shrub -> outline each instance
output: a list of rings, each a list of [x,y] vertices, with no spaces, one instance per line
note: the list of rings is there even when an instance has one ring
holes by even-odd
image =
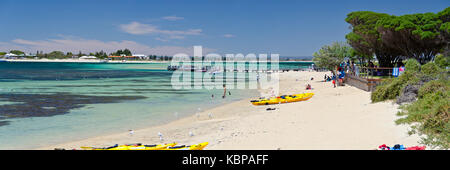
[[[442,70],[441,69],[438,65],[433,62],[428,62],[428,63],[423,65],[421,68],[421,72],[426,76],[433,77],[433,78],[437,76]]]
[[[423,98],[425,95],[434,93],[440,91],[440,92],[444,92],[449,90],[449,85],[447,80],[447,82],[440,80],[433,80],[429,82],[428,82],[422,86],[419,90],[418,95],[419,98]]]
[[[413,125],[410,134],[414,134],[416,133],[420,135],[424,134],[426,137],[422,138],[421,143],[434,147],[444,149],[448,149],[450,145],[450,135],[449,112],[450,105],[449,90],[445,91],[439,91],[432,93],[426,94],[420,99],[410,105],[406,105],[402,107],[402,111],[397,114],[400,115],[407,115],[407,117],[399,119],[395,122],[398,124],[402,124],[406,123],[408,124],[415,123],[417,124]]]
[[[389,96],[387,95],[389,94],[387,86],[388,86],[392,83],[393,79],[386,79],[378,85],[377,85],[375,90],[371,93],[371,98],[372,102],[378,102],[386,100],[388,100]]]
[[[450,125],[449,121],[450,99],[450,81],[448,80],[449,72],[442,69],[443,63],[445,63],[449,60],[437,57],[434,63],[430,62],[421,66],[416,60],[411,59],[406,62],[405,71],[402,75],[397,78],[385,80],[372,92],[371,96],[372,102],[377,102],[392,99],[402,99],[402,97],[397,97],[400,95],[408,97],[411,91],[417,95],[417,100],[409,104],[400,106],[401,111],[397,115],[406,115],[406,117],[398,119],[395,123],[400,124],[412,124],[410,134],[416,133],[420,135],[424,134],[425,135],[420,142],[429,146],[447,149],[450,147]],[[413,89],[405,89],[408,85],[412,85]]]
[[[404,73],[397,78],[385,80],[385,81],[376,87],[376,88],[371,94],[371,98],[372,102],[378,102],[387,100],[396,99],[396,97],[400,95],[404,88],[409,84],[413,84],[418,83],[419,79],[417,75],[419,73],[414,73],[411,71]]]
[[[440,54],[436,56],[434,60],[434,61],[436,64],[437,65],[441,68],[445,68],[450,66],[450,56],[445,56],[441,54]]]
[[[419,72],[420,70],[420,64],[417,60],[413,59],[408,59],[406,62],[405,67],[405,71],[408,72]]]

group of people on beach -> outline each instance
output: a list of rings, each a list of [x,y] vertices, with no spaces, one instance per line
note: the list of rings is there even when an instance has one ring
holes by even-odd
[[[331,81],[335,89],[336,85],[336,78],[337,80],[341,86],[344,84],[344,80],[346,73],[343,67],[339,66],[337,70],[337,78],[336,75],[328,76],[326,73],[324,76],[324,82],[328,82]]]

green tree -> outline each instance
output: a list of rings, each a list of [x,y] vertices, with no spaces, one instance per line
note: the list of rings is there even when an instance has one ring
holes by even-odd
[[[108,55],[102,50],[99,52],[97,52],[93,55],[96,56],[98,58],[99,58],[103,59],[108,57]]]
[[[352,56],[352,49],[348,45],[344,43],[335,42],[331,45],[326,45],[322,47],[319,51],[314,53],[313,56],[314,56],[313,60],[315,64],[319,67],[325,68],[331,71],[336,78],[337,76],[337,67],[343,62],[346,57],[348,57]]]
[[[346,22],[352,25],[352,32],[346,35],[347,42],[352,46],[359,55],[365,59],[371,59],[375,54],[381,67],[392,67],[399,59],[399,52],[393,49],[388,47],[384,44],[380,38],[381,34],[377,29],[377,22],[381,19],[389,16],[388,14],[372,12],[370,11],[358,11],[347,14]]]
[[[124,49],[123,52],[124,55],[128,56],[132,56],[132,52],[128,49]]]
[[[0,56],[7,54],[6,52],[0,52]]]
[[[377,26],[378,30],[381,34],[381,39],[385,45],[398,51],[404,56],[418,60],[422,65],[432,60],[434,56],[443,50],[448,44],[449,38],[448,34],[443,34],[448,30],[441,30],[441,27],[444,22],[440,19],[440,15],[433,13],[420,13],[418,14],[412,14],[408,15],[384,17],[377,22]],[[450,7],[445,10],[450,10]]]
[[[36,57],[43,58],[45,56],[43,52],[44,51],[37,51],[36,56]]]
[[[123,51],[122,50],[118,50],[116,53],[117,56],[119,56],[123,54]]]
[[[376,56],[381,67],[392,67],[399,61],[405,58],[414,58],[423,64],[433,59],[436,54],[441,53],[447,54],[449,50],[450,28],[450,7],[438,13],[424,13],[396,16],[368,11],[361,11],[353,12],[348,14],[346,20],[351,25],[352,32],[346,35],[347,42],[360,54],[367,56]]]
[[[54,51],[50,52],[47,56],[49,58],[56,58],[58,59],[65,58],[65,56],[64,52],[58,51]]]
[[[67,52],[66,55],[66,57],[72,57],[73,55],[73,53],[71,52]]]
[[[85,55],[80,51],[79,50],[78,57],[81,57]]]
[[[18,55],[26,54],[24,52],[17,50],[11,50],[10,53]]]

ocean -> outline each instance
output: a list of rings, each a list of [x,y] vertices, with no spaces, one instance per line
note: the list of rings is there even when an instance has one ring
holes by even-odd
[[[251,97],[259,97],[259,93],[255,90],[245,90],[231,89],[231,95],[222,100],[223,89],[173,89],[170,84],[172,72],[166,70],[168,64],[164,63],[127,64],[119,63],[69,63],[47,62],[0,62],[0,149],[30,149],[103,135],[126,132],[130,129],[136,129],[166,123],[223,104]],[[280,69],[291,69],[308,67],[311,63],[303,62],[280,62]]]

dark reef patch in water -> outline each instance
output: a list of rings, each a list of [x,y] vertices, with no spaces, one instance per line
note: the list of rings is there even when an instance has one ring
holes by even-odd
[[[27,90],[48,90],[52,88],[38,87],[40,88],[22,88],[20,89]]]
[[[141,96],[98,96],[76,95],[68,93],[42,94],[0,94],[0,98],[7,101],[12,102],[19,102],[17,103],[0,105],[0,126],[5,125],[9,122],[1,120],[11,118],[39,117],[48,117],[56,115],[67,114],[70,110],[83,107],[87,104],[94,104],[115,103],[126,100],[135,100],[144,99],[147,97]]]
[[[9,121],[0,121],[0,126],[4,126],[9,124]],[[0,117],[0,119],[1,119],[1,118]]]
[[[90,85],[57,85],[52,87],[137,87],[148,86],[146,85],[137,85],[133,84],[125,85],[98,85],[88,84]]]

